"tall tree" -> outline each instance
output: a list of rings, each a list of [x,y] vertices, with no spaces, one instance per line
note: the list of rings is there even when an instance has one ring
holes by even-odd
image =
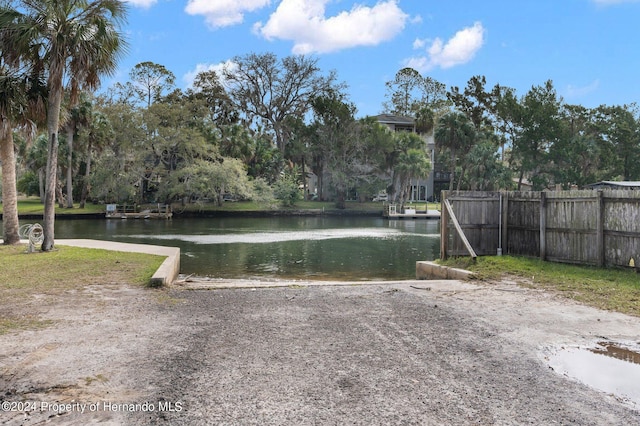
[[[153,103],[159,100],[162,96],[163,92],[168,92],[174,87],[175,79],[174,74],[162,65],[147,61],[136,64],[129,74],[132,81],[131,89],[138,99],[148,107]]]
[[[563,137],[564,127],[560,115],[562,100],[557,94],[551,81],[547,81],[543,86],[533,86],[520,102],[521,106],[518,110],[518,118],[519,130],[514,141],[513,150],[513,157],[519,169],[519,185],[525,176],[529,178],[535,190],[543,190],[550,182],[550,159],[549,154],[551,147]]]
[[[79,208],[84,208],[91,189],[90,178],[92,171],[93,157],[94,151],[100,152],[104,147],[113,137],[113,130],[111,124],[105,114],[99,111],[92,114],[90,123],[83,133],[83,139],[85,139],[85,152],[84,159],[85,169],[84,176],[82,180],[82,185]]]
[[[57,178],[60,114],[65,78],[75,79],[80,87],[93,88],[98,87],[100,75],[115,72],[117,59],[124,51],[124,43],[119,27],[124,20],[126,11],[124,3],[118,0],[16,0],[11,3],[15,5],[16,18],[8,24],[14,27],[27,29],[33,44],[41,46],[41,61],[47,72],[47,86],[48,90],[47,113],[48,150],[43,228],[44,232],[43,251],[50,251],[54,245],[55,197]]]
[[[75,96],[71,96],[69,100],[69,109],[67,119],[64,127],[66,131],[67,153],[66,193],[66,208],[73,208],[74,204],[73,193],[74,159],[74,139],[77,133],[83,126],[87,126],[91,120],[92,108],[91,100],[86,93],[82,93],[79,98]]]
[[[447,103],[446,89],[445,85],[428,76],[424,77],[417,70],[407,67],[399,70],[395,75],[394,79],[385,83],[387,91],[386,96],[388,100],[384,103],[383,108],[387,112],[402,116],[412,117],[416,117],[422,108],[427,107],[435,112],[439,112]]]
[[[46,95],[42,81],[41,68],[37,66],[37,48],[31,44],[25,28],[18,25],[21,18],[19,13],[9,8],[4,2],[0,7],[0,162],[2,166],[3,212],[3,239],[5,244],[14,244],[19,242],[19,233],[16,179],[16,161],[13,134],[15,128],[22,128],[32,133],[44,114],[43,100]]]
[[[453,103],[456,109],[464,113],[471,121],[478,131],[485,126],[492,127],[490,116],[491,98],[491,94],[485,91],[486,79],[484,76],[474,76],[468,82],[462,93],[459,88],[454,86],[447,95],[448,99]]]
[[[0,162],[2,166],[3,227],[4,244],[17,244],[20,240],[19,231],[17,201],[16,176],[16,161],[14,149],[13,130],[14,120],[20,116],[26,104],[26,89],[22,80],[9,74],[4,66],[0,66]]]
[[[605,144],[606,150],[612,152],[614,156],[610,179],[634,180],[640,179],[640,163],[637,161],[640,156],[640,119],[637,118],[637,111],[634,111],[635,105],[627,105],[621,106],[604,106],[598,107],[595,111],[595,124],[600,137]]]
[[[441,150],[448,150],[450,157],[450,178],[449,191],[453,190],[455,178],[455,172],[459,161],[471,149],[472,143],[475,137],[475,130],[469,119],[463,113],[457,112],[450,112],[439,119],[435,132],[434,137],[436,143]]]
[[[414,179],[426,178],[431,170],[431,165],[430,161],[427,157],[424,149],[419,149],[411,148],[399,155],[398,164],[395,170],[398,176],[400,191],[399,201],[402,209],[411,195],[411,181]]]
[[[336,207],[344,210],[348,191],[355,184],[356,180],[364,165],[360,160],[363,149],[363,141],[358,135],[358,123],[354,118],[355,106],[345,101],[343,95],[339,93],[333,93],[328,96],[320,96],[313,98],[312,102],[314,115],[314,122],[312,126],[317,136],[313,139],[321,144],[316,149],[320,150],[326,166],[330,183],[336,193]]]
[[[276,145],[284,156],[290,136],[290,130],[287,125],[290,117],[302,118],[311,108],[310,99],[315,96],[321,96],[333,88],[340,88],[335,82],[335,74],[322,75],[317,59],[300,56],[290,56],[280,59],[273,53],[257,54],[253,53],[245,56],[234,58],[233,65],[224,69],[223,76],[233,102],[249,122],[264,126],[274,133]]]

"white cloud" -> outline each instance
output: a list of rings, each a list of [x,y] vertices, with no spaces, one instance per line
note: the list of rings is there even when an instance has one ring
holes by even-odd
[[[206,21],[211,27],[216,28],[234,25],[243,22],[245,12],[252,12],[262,8],[270,4],[270,0],[189,0],[185,10],[189,15],[204,15]],[[135,0],[138,1],[148,1],[146,0]]]
[[[427,42],[428,42],[428,39],[420,39],[418,38],[414,40],[413,45],[413,49],[421,49],[425,47]]]
[[[290,40],[294,41],[293,53],[297,54],[320,53],[326,53],[357,46],[374,46],[391,39],[404,29],[409,16],[400,9],[397,0],[380,1],[375,6],[371,7],[356,4],[350,11],[344,11],[334,16],[325,17],[325,6],[331,0],[282,0],[277,9],[270,17],[266,24],[258,23],[254,28],[256,32],[269,40],[276,39]]]
[[[153,5],[157,3],[157,0],[123,0],[126,2],[130,4],[135,7],[138,7],[147,9],[149,8]]]
[[[640,1],[640,0],[591,0],[594,4],[605,6],[618,4],[629,3],[635,3],[639,1]]]
[[[427,71],[437,67],[445,69],[469,62],[475,55],[484,43],[485,30],[480,22],[476,22],[473,26],[465,28],[459,31],[450,39],[445,44],[440,38],[436,38],[427,50],[425,56],[413,57],[405,60],[405,65],[413,68],[421,72]],[[421,43],[417,39],[414,43],[414,48],[419,47]]]
[[[225,62],[214,64],[197,64],[195,68],[185,74],[182,78],[185,84],[185,88],[192,88],[194,80],[199,73],[209,71],[215,71],[222,85],[224,85],[223,71],[225,68],[233,70],[237,66],[236,63],[230,60],[228,60]]]
[[[585,86],[578,86],[568,85],[565,91],[565,96],[567,99],[571,99],[580,98],[589,94],[597,90],[600,84],[600,80],[597,79]]]

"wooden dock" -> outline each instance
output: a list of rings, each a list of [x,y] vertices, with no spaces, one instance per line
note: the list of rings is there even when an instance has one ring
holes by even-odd
[[[169,205],[162,205],[158,204],[157,208],[153,209],[148,209],[137,211],[136,206],[130,205],[122,205],[108,204],[106,211],[106,218],[127,219],[170,219],[172,216],[172,212]]]
[[[415,208],[407,207],[403,209],[399,209],[397,205],[393,204],[388,204],[390,205],[386,205],[383,211],[383,217],[390,219],[440,219],[440,211],[436,210],[416,210]]]

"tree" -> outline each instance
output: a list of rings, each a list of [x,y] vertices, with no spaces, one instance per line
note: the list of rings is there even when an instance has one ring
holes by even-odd
[[[633,105],[623,106],[600,106],[595,111],[595,125],[599,136],[604,144],[605,150],[611,152],[613,157],[609,179],[633,180],[640,179],[640,164],[637,160],[640,156],[640,123]]]
[[[399,200],[402,208],[411,195],[411,180],[416,179],[425,178],[429,173],[431,169],[431,164],[425,153],[424,149],[419,149],[411,148],[399,155],[398,164],[395,169],[395,171],[398,175],[400,194]]]
[[[468,165],[468,171],[465,186],[474,191],[493,191],[503,189],[509,189],[512,187],[511,172],[508,167],[503,164],[496,150],[495,142],[485,139],[474,145],[466,156],[466,162]]]
[[[2,166],[3,229],[3,239],[5,244],[15,244],[20,241],[19,232],[17,200],[15,146],[13,136],[14,128],[23,128],[30,134],[35,130],[36,124],[44,114],[43,99],[45,95],[42,81],[41,68],[31,66],[35,64],[32,60],[37,56],[37,48],[30,44],[24,28],[18,25],[21,21],[19,13],[2,4],[0,8],[0,162]]]
[[[468,152],[472,145],[475,135],[474,127],[465,115],[459,112],[450,112],[439,119],[434,135],[435,142],[441,150],[448,150],[450,155],[450,178],[449,191],[453,190],[455,175],[455,171],[458,164],[458,160]]]
[[[95,88],[99,83],[99,75],[112,73],[115,69],[118,56],[123,53],[124,43],[118,26],[124,21],[126,8],[120,0],[52,0],[44,1],[16,0],[16,18],[9,23],[11,27],[29,29],[32,43],[41,46],[41,65],[46,68],[48,93],[47,108],[48,156],[47,162],[42,251],[50,251],[54,245],[55,197],[57,178],[60,115],[65,75],[77,81],[80,87]]]
[[[74,146],[74,139],[76,134],[82,126],[87,126],[91,120],[92,110],[92,104],[86,93],[82,93],[78,99],[70,99],[70,102],[67,120],[65,124],[67,148],[67,162],[66,185],[66,208],[73,208],[74,204],[73,193],[73,184],[74,166],[73,162]]]
[[[153,103],[158,101],[162,96],[163,92],[168,91],[174,87],[175,78],[174,74],[162,65],[147,61],[136,64],[129,74],[132,81],[132,85],[130,89],[137,97],[142,102],[148,107]]]
[[[354,119],[355,105],[345,102],[343,94],[335,92],[327,96],[320,96],[313,98],[312,104],[315,118],[313,128],[316,134],[315,140],[320,143],[319,148],[322,154],[331,186],[336,192],[336,206],[341,209],[345,209],[348,190],[355,185],[358,176],[366,165],[362,163],[363,142],[358,133],[358,122]]]
[[[521,106],[517,111],[517,120],[519,128],[513,143],[513,164],[519,168],[519,186],[526,174],[529,178],[535,190],[542,190],[550,184],[550,160],[549,153],[552,146],[565,136],[563,124],[560,118],[562,100],[558,97],[551,81],[547,81],[543,86],[533,86],[520,102]]]
[[[16,179],[16,162],[14,150],[13,129],[13,119],[19,117],[26,104],[26,89],[20,79],[10,75],[5,67],[0,66],[0,163],[2,167],[2,190],[3,212],[3,234],[4,244],[16,244],[20,242],[18,217]]]
[[[252,186],[247,176],[245,166],[241,161],[231,158],[222,158],[218,161],[209,161],[202,159],[197,159],[191,164],[184,167],[169,177],[172,181],[171,187],[173,198],[186,196],[198,198],[212,198],[218,206],[223,204],[225,194],[232,194],[248,198],[253,195]]]
[[[198,73],[193,84],[193,89],[187,90],[187,95],[194,100],[202,100],[207,112],[207,121],[218,126],[231,125],[237,123],[239,119],[238,112],[234,107],[229,96],[221,82],[218,73],[215,71],[211,70]]]
[[[290,136],[290,129],[286,126],[290,117],[302,118],[311,108],[310,99],[315,96],[320,96],[336,86],[334,73],[322,76],[316,60],[302,56],[289,56],[279,60],[273,53],[257,54],[253,53],[242,57],[234,57],[234,66],[225,68],[223,76],[233,102],[250,123],[262,124],[274,133],[276,145],[284,156]]]
[[[79,208],[84,209],[91,187],[90,182],[90,178],[92,171],[93,154],[94,150],[98,152],[102,150],[109,140],[113,139],[113,130],[111,124],[105,114],[99,111],[92,113],[91,121],[83,133],[83,139],[85,139],[85,153],[84,157],[85,171],[82,181],[82,185]]]
[[[394,80],[385,83],[387,90],[386,96],[389,100],[384,103],[384,110],[393,114],[410,117],[415,117],[423,107],[427,107],[433,111],[439,111],[444,107],[447,102],[445,85],[429,77],[423,77],[419,72],[412,68],[407,67],[399,70],[396,74]]]
[[[391,175],[391,183],[387,188],[387,192],[390,196],[390,201],[397,202],[404,204],[410,195],[407,191],[407,186],[411,178],[424,176],[428,171],[423,175],[421,166],[417,166],[425,161],[429,163],[426,154],[426,141],[419,135],[412,132],[392,132],[391,135],[391,145],[387,147],[385,154],[385,165],[387,173]],[[420,153],[423,158],[418,158],[418,151]],[[402,162],[408,162],[406,165]]]
[[[448,99],[452,102],[456,109],[464,113],[471,121],[476,129],[479,130],[485,126],[493,127],[489,117],[491,102],[491,94],[485,91],[486,79],[484,76],[474,76],[468,82],[462,94],[459,88],[454,86],[447,95]]]

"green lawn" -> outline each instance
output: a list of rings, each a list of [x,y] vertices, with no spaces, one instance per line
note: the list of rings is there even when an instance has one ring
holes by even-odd
[[[544,289],[591,306],[606,310],[616,311],[640,317],[640,275],[631,269],[601,268],[546,262],[533,258],[506,256],[477,257],[477,261],[474,265],[466,258],[450,259],[442,263],[447,265],[465,268],[476,273],[480,279],[489,280],[498,280],[504,278],[514,279],[522,285],[532,288]]]
[[[20,215],[39,215],[44,213],[44,206],[37,197],[29,197],[18,200],[18,211]],[[78,204],[76,203],[73,209],[63,208],[62,209],[56,204],[56,215],[75,214],[86,214],[105,213],[105,206],[96,204],[87,203],[84,209],[80,209]],[[3,213],[3,207],[0,203],[0,213]]]

